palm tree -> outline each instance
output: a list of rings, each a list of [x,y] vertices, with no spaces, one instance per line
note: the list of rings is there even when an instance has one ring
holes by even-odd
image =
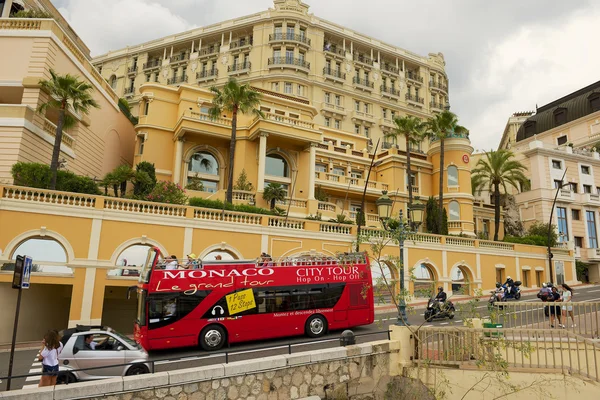
[[[468,130],[458,124],[458,117],[453,113],[447,110],[446,110],[429,119],[427,124],[429,130],[428,135],[432,141],[435,140],[440,140],[440,156],[439,179],[439,194],[438,205],[439,209],[438,218],[438,226],[443,226],[443,193],[444,171],[444,145],[445,139],[453,137],[466,135],[468,138]]]
[[[412,189],[412,181],[411,162],[410,145],[419,143],[422,139],[425,131],[425,125],[419,118],[409,115],[408,116],[395,118],[394,122],[396,126],[393,131],[386,135],[386,137],[392,137],[396,138],[400,135],[404,135],[406,142],[406,146],[407,170],[408,182],[409,208],[412,203],[413,198]]]
[[[281,201],[285,200],[286,194],[287,194],[285,188],[281,184],[277,183],[269,183],[265,188],[263,194],[263,199],[270,202],[270,206],[271,210],[275,209],[276,201]]]
[[[218,89],[214,87],[209,88],[214,93],[213,104],[209,111],[209,115],[214,119],[221,117],[223,112],[231,113],[232,117],[232,124],[230,145],[228,177],[227,181],[226,202],[232,203],[233,191],[233,182],[234,160],[236,141],[237,117],[239,112],[246,114],[250,113],[262,117],[263,115],[259,108],[260,104],[261,94],[251,88],[248,84],[240,85],[235,78],[230,78],[222,89]]]
[[[498,240],[500,217],[500,189],[502,188],[504,193],[508,193],[508,187],[512,185],[517,191],[522,187],[527,189],[529,185],[529,181],[524,172],[528,169],[521,162],[513,159],[514,154],[508,150],[502,149],[496,151],[492,150],[479,160],[472,172],[472,185],[473,193],[480,194],[482,190],[486,189],[494,195],[495,217],[495,226],[494,241]]]
[[[38,112],[45,114],[47,109],[55,109],[59,113],[51,162],[50,166],[51,172],[51,176],[50,189],[56,189],[57,172],[59,164],[60,148],[62,140],[63,129],[74,125],[75,120],[71,115],[67,114],[67,108],[78,114],[88,114],[91,107],[99,108],[98,104],[92,97],[93,86],[83,81],[79,80],[79,77],[68,74],[64,75],[59,75],[50,68],[51,79],[38,81],[42,90],[46,92],[49,96],[49,100],[38,107]]]

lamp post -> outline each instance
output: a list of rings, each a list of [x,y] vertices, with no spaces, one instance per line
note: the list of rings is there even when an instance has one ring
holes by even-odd
[[[549,274],[550,282],[554,283],[553,275],[554,277],[552,260],[553,259],[553,255],[551,251],[551,244],[552,224],[553,214],[558,195],[563,187],[567,186],[569,183],[564,183],[564,179],[566,175],[567,169],[566,167],[560,182],[557,187],[557,190],[552,204],[550,217],[548,225],[547,247],[549,268]]]
[[[396,224],[391,215],[394,202],[387,194],[387,191],[383,191],[381,196],[376,202],[379,217],[385,230],[395,234],[399,244],[399,258],[400,280],[400,297],[398,307],[398,319],[396,325],[403,326],[409,325],[407,320],[405,296],[404,265],[403,259],[404,245],[404,241],[408,235],[417,233],[419,227],[423,220],[425,204],[415,203],[409,205],[408,212],[410,216],[410,225],[406,223],[400,215]],[[393,220],[394,223],[390,224]]]

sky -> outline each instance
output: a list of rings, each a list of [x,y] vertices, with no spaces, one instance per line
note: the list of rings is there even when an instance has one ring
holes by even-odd
[[[478,0],[371,0],[352,6],[349,0],[306,0],[310,12],[319,17],[416,53],[423,55],[440,52],[444,54],[450,85],[451,110],[459,116],[460,123],[470,130],[472,143],[476,150],[487,150],[497,147],[507,120],[513,112],[535,110],[536,105],[541,106],[599,80],[600,53],[594,39],[600,19],[600,0],[504,0],[500,1]],[[271,0],[51,0],[96,55],[175,33],[266,10],[274,5]]]

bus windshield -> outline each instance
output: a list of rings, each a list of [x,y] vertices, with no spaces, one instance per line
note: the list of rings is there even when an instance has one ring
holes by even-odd
[[[158,252],[156,248],[149,249],[147,258],[142,268],[139,278],[139,283],[147,283],[149,282],[152,269],[154,263]]]

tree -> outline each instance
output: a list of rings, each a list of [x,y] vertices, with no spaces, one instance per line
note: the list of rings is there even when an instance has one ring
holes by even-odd
[[[440,220],[439,215],[439,210],[438,203],[435,198],[431,196],[428,200],[426,204],[425,215],[425,224],[427,232],[435,234],[446,235],[448,234],[448,219],[447,214],[445,208],[442,209],[442,226],[439,225]]]
[[[443,193],[444,171],[444,157],[445,159],[444,148],[445,140],[452,137],[468,137],[468,130],[458,124],[458,119],[456,115],[450,111],[446,110],[432,118],[428,120],[427,125],[428,130],[427,135],[432,141],[436,140],[440,140],[440,156],[439,179],[439,192],[438,205],[439,209],[438,218],[438,226],[443,226]]]
[[[521,186],[525,187],[529,184],[529,180],[525,175],[526,167],[520,162],[514,159],[514,154],[508,150],[501,149],[496,151],[492,150],[486,153],[477,163],[472,172],[472,188],[474,193],[480,194],[483,189],[488,190],[492,193],[494,198],[495,218],[495,225],[494,240],[497,242],[498,238],[500,219],[500,194],[501,189],[508,194],[508,187],[512,186],[518,191]]]
[[[221,117],[223,112],[231,113],[232,117],[232,122],[230,146],[226,197],[225,201],[232,204],[233,194],[233,175],[235,154],[237,122],[238,113],[249,114],[254,114],[263,117],[263,113],[259,110],[260,104],[261,94],[253,89],[248,84],[240,85],[235,78],[230,78],[223,88],[219,89],[215,87],[209,88],[214,95],[212,107],[209,110],[209,115],[214,119]]]
[[[285,200],[286,194],[287,194],[284,188],[281,184],[277,183],[269,183],[265,188],[263,194],[263,199],[270,202],[270,207],[273,211],[275,208],[276,201],[280,201]]]
[[[136,175],[134,178],[134,195],[138,197],[145,196],[151,192],[155,186],[157,182],[155,168],[154,164],[146,161],[142,161],[136,165]],[[144,173],[147,175],[148,180],[141,174]]]
[[[249,181],[248,180],[247,175],[245,169],[243,169],[238,177],[238,178],[234,187],[235,190],[246,191],[250,191],[250,192],[254,190],[253,184]]]
[[[408,182],[408,193],[409,199],[408,203],[410,207],[413,199],[412,188],[412,183],[411,160],[410,145],[419,143],[423,138],[426,126],[420,119],[414,116],[409,115],[404,117],[398,117],[394,119],[395,128],[392,132],[386,135],[386,137],[392,137],[396,138],[400,135],[404,135],[406,142],[407,176]]]
[[[78,114],[88,114],[91,108],[99,108],[98,104],[92,97],[93,86],[83,81],[80,81],[78,76],[74,76],[69,74],[63,75],[59,75],[50,68],[51,79],[38,81],[42,90],[48,94],[48,101],[42,104],[38,108],[38,112],[44,114],[49,109],[53,109],[58,111],[58,119],[52,156],[50,167],[51,173],[50,189],[54,190],[56,187],[57,173],[59,165],[60,148],[62,140],[63,129],[74,125],[75,120],[71,115],[67,114],[67,110],[71,110]]]

